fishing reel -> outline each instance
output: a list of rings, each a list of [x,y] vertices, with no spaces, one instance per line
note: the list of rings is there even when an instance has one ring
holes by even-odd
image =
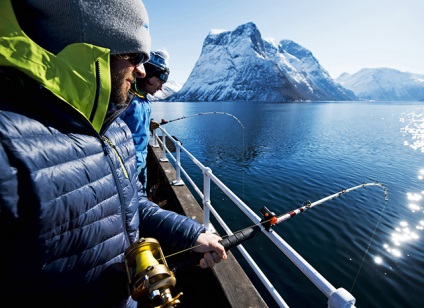
[[[181,291],[176,297],[172,297],[171,290],[175,287],[176,281],[175,275],[169,268],[167,264],[161,248],[158,241],[153,238],[142,238],[137,242],[133,243],[124,253],[125,263],[129,281],[131,295],[134,300],[138,301],[145,300],[147,296],[150,303],[153,307],[168,308],[175,307],[180,304],[179,296],[183,295]]]

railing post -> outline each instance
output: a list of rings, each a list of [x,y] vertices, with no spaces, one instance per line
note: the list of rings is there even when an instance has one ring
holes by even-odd
[[[152,147],[157,148],[159,147],[159,145],[157,141],[158,136],[157,135],[157,129],[154,129],[153,132],[153,142]]]
[[[339,307],[354,308],[354,307],[356,300],[348,291],[343,288],[339,288],[330,295],[328,302],[328,308],[335,308]]]
[[[169,161],[166,156],[166,136],[163,132],[162,137],[162,158],[160,160],[161,162],[165,162]]]
[[[176,179],[177,180],[173,181],[173,185],[179,186],[184,185],[184,183],[181,178],[181,167],[180,156],[181,150],[180,145],[181,147],[181,142],[178,141],[176,144],[176,163],[175,161],[176,169]]]
[[[211,232],[213,230],[212,229],[209,223],[210,219],[210,203],[211,205],[210,198],[210,178],[208,174],[212,172],[210,168],[205,168],[203,172],[204,178],[204,182],[203,187],[204,185],[203,198],[203,210],[204,212],[203,223],[205,227],[207,232]]]

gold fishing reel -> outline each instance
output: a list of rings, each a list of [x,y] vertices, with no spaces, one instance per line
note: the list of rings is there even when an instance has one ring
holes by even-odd
[[[174,273],[169,269],[158,241],[153,238],[142,238],[137,242],[133,243],[125,252],[125,263],[129,281],[131,295],[134,300],[139,301],[148,297],[151,305],[155,307],[166,308],[177,307],[180,303],[179,298],[183,293],[179,293],[174,299],[170,291],[175,287],[176,281]]]

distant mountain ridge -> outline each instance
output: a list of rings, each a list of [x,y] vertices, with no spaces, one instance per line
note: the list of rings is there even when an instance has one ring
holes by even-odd
[[[293,101],[343,101],[347,100],[406,101],[424,101],[424,75],[414,74],[387,68],[365,68],[354,74],[343,73],[334,81],[309,50],[290,40],[263,39],[259,31],[254,23],[250,22],[237,27],[234,31],[220,30],[212,30],[204,40],[201,54],[184,85],[169,81],[164,85],[163,90],[157,93],[151,100],[174,101],[257,101],[270,102]]]
[[[328,73],[313,56],[311,52],[292,41],[283,40],[278,43],[274,41],[262,39],[261,34],[254,23],[250,22],[237,27],[234,31],[211,31],[204,41],[201,54],[186,82],[180,90],[166,99],[168,101],[262,101],[270,102],[293,101],[312,101],[323,100],[327,101],[344,100],[357,100],[356,96],[351,91],[344,88],[332,79]]]
[[[365,68],[354,74],[345,73],[341,75],[336,79],[341,85],[355,93],[357,97],[363,100],[394,101],[403,101],[424,100],[424,75],[409,73],[387,68]]]

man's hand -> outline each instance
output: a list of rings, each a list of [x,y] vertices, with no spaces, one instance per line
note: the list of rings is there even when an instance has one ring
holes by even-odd
[[[160,125],[158,122],[151,120],[150,123],[150,130],[152,131],[158,128]]]
[[[219,263],[223,258],[223,260],[227,259],[227,255],[223,246],[219,243],[220,237],[214,234],[210,233],[201,233],[196,241],[194,251],[200,253],[204,253],[204,257],[201,259],[199,264],[201,268],[213,267],[217,263]]]

